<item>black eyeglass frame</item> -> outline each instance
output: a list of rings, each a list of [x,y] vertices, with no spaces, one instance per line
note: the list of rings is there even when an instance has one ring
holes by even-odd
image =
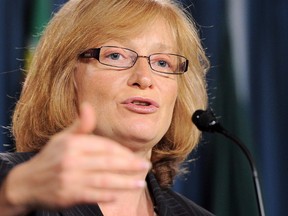
[[[128,48],[126,48],[115,46],[103,46],[96,48],[92,48],[85,51],[80,54],[79,53],[79,58],[93,58],[97,60],[100,63],[104,65],[116,68],[128,69],[133,67],[136,63],[139,57],[146,58],[148,61],[150,68],[154,71],[165,74],[176,75],[184,74],[188,70],[189,60],[185,57],[181,55],[170,53],[154,53],[148,56],[144,56],[140,55],[135,51]],[[100,52],[103,47],[119,48],[130,51],[136,54],[136,58],[132,65],[130,66],[125,67],[121,66],[117,66],[104,63],[100,61]],[[172,72],[174,73],[159,71],[154,69],[151,65],[150,61],[150,57],[154,55],[158,55],[159,54],[164,54],[171,55],[183,58],[185,60],[182,64],[186,63],[183,69],[183,72]]]

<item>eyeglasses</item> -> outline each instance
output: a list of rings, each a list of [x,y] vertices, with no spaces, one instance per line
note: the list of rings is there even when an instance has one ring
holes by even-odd
[[[148,56],[143,56],[139,55],[134,51],[127,48],[123,48],[115,46],[102,46],[102,47],[90,49],[80,54],[78,58],[94,58],[98,60],[101,64],[112,67],[126,69],[130,68],[134,66],[138,58],[145,58],[147,59],[151,69],[157,72],[167,74],[182,74],[186,72],[188,68],[189,61],[183,56],[175,54],[167,53],[155,53]]]

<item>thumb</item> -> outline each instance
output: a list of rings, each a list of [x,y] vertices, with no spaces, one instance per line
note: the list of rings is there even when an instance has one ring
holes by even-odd
[[[84,103],[80,105],[79,113],[79,117],[78,118],[68,129],[69,132],[74,133],[87,134],[93,132],[96,126],[96,116],[95,112],[93,108],[89,103],[85,102]]]

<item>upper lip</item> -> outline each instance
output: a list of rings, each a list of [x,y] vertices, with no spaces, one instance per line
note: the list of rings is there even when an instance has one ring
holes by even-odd
[[[159,104],[155,101],[149,98],[142,97],[138,97],[138,96],[136,97],[131,97],[125,100],[124,100],[122,104],[127,104],[132,103],[136,101],[144,103],[150,103],[148,104],[156,107],[159,108]]]

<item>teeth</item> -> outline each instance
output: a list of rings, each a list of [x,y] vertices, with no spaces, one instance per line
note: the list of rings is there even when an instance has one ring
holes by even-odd
[[[147,106],[149,106],[151,104],[147,102],[133,101],[132,103],[136,105]]]

